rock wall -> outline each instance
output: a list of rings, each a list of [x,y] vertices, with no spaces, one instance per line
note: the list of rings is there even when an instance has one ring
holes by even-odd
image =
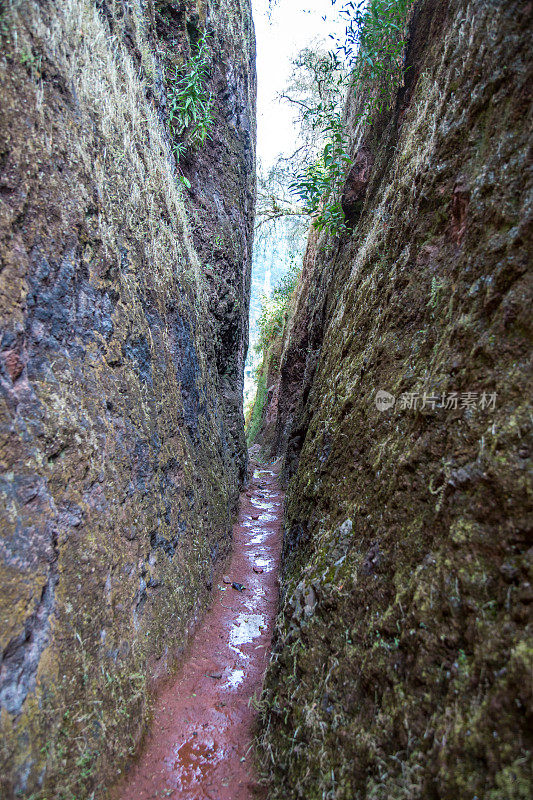
[[[274,443],[278,418],[278,407],[277,402],[280,386],[280,379],[279,370],[283,337],[279,336],[274,338],[271,345],[263,348],[263,359],[257,370],[256,390],[253,404],[249,411],[246,421],[246,435],[249,446],[257,445],[263,452],[272,456],[274,455]]]
[[[190,216],[194,220],[193,241],[204,268],[205,286],[209,312],[214,322],[214,344],[221,407],[225,416],[227,445],[231,460],[237,467],[239,481],[244,481],[246,474],[246,446],[244,437],[243,398],[243,368],[248,346],[248,325],[255,198],[255,143],[256,123],[255,100],[255,41],[249,0],[226,0],[212,3],[212,10],[207,9],[205,24],[200,17],[200,30],[207,29],[213,54],[209,87],[214,99],[214,129],[202,147],[185,154],[181,169],[192,185],[188,197]]]
[[[311,236],[296,310],[284,348],[279,389],[276,448],[285,453],[286,505],[282,602],[262,704],[264,765],[273,782],[272,798],[503,800],[526,798],[530,792],[532,636],[531,493],[531,261],[532,185],[528,157],[531,110],[531,3],[472,0],[416,2],[409,29],[405,79],[390,113],[374,119],[371,126],[355,125],[362,98],[351,96],[347,113],[353,136],[354,171],[347,183],[343,204],[354,233],[338,239]]]
[[[209,2],[24,1],[0,3],[0,72],[2,107],[0,122],[0,486],[1,502],[0,581],[0,795],[61,799],[96,797],[119,772],[126,755],[135,749],[149,710],[153,676],[167,673],[209,596],[217,561],[227,553],[231,536],[231,513],[246,466],[240,395],[245,351],[254,188],[255,90],[253,25],[247,0]],[[180,180],[168,131],[167,80],[173,66],[184,64],[200,35],[206,35],[209,49],[209,86],[215,97],[212,137],[201,152],[189,150],[180,166],[192,186],[188,192]]]

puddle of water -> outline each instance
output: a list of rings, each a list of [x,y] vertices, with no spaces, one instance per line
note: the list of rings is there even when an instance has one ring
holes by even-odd
[[[244,614],[240,613],[235,624],[232,628],[230,634],[230,644],[234,650],[239,645],[252,642],[253,639],[259,637],[266,626],[265,616],[262,614]]]
[[[255,557],[252,555],[250,559],[256,566],[264,569],[272,567],[272,559],[267,558]]]
[[[255,498],[250,501],[256,508],[261,509],[265,511],[269,511],[273,509],[273,503],[269,501],[265,500],[255,499]]]
[[[191,788],[196,784],[200,784],[205,781],[207,776],[224,757],[224,753],[218,749],[213,739],[206,739],[198,741],[195,737],[181,744],[175,752],[175,760],[172,766],[172,771],[176,773],[177,779],[176,788],[183,789]]]
[[[224,685],[225,688],[234,688],[238,686],[243,680],[245,674],[243,669],[233,669],[228,676],[227,681]]]

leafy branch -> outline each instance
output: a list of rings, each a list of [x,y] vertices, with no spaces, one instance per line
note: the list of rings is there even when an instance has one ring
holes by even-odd
[[[370,125],[375,115],[387,110],[403,77],[406,20],[415,0],[362,0],[344,4],[340,11],[347,19],[344,37],[326,57],[307,58],[304,63],[311,69],[318,92],[318,102],[310,105],[302,102],[301,120],[310,128],[321,143],[317,157],[297,173],[289,187],[290,192],[302,202],[305,211],[312,217],[315,228],[333,235],[341,234],[347,231],[341,200],[342,190],[351,159],[350,147],[343,109],[347,86],[362,98],[357,116]]]
[[[352,2],[345,3],[340,13],[346,16],[347,22],[343,42],[337,41],[336,53],[341,56],[352,71],[352,81],[355,89],[363,85],[375,90],[367,94],[365,111],[366,115],[387,110],[403,76],[404,64],[403,58],[406,42],[406,22],[415,0],[362,0],[356,4]],[[337,0],[332,0],[334,6]]]

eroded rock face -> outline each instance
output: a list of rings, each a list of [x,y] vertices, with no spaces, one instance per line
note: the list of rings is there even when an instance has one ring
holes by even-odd
[[[70,0],[66,3],[24,2],[2,7],[0,158],[0,464],[0,529],[0,696],[1,718],[0,784],[2,796],[84,798],[110,781],[139,740],[149,703],[151,676],[167,672],[207,600],[217,560],[229,550],[232,511],[246,464],[240,407],[232,398],[241,390],[246,333],[253,195],[255,85],[253,31],[246,2],[117,4]],[[192,215],[199,193],[183,196],[167,130],[166,77],[171,64],[185,62],[196,37],[207,33],[210,50],[210,82],[216,94],[213,136],[201,157],[189,150],[186,170],[194,190],[216,150],[221,162],[210,174],[211,223]],[[222,256],[214,273],[206,256],[217,230]]]
[[[214,323],[214,345],[220,397],[226,424],[227,447],[238,472],[238,480],[243,481],[246,475],[246,453],[242,404],[243,386],[243,365],[248,345],[248,319],[255,197],[255,50],[252,17],[247,3],[241,5],[233,0],[225,0],[208,11],[206,22],[212,53],[209,87],[214,99],[214,135],[209,136],[202,147],[185,154],[182,163],[183,174],[191,181],[191,190],[187,192],[187,202],[193,221],[193,241],[204,269],[208,308]]]
[[[531,518],[531,364],[531,178],[527,168],[528,116],[531,112],[531,3],[418,2],[410,28],[406,84],[399,92],[389,116],[377,119],[371,129],[354,131],[353,155],[366,148],[373,160],[353,236],[337,241],[311,238],[292,328],[284,349],[278,398],[277,445],[285,454],[284,475],[288,483],[282,608],[265,692],[264,747],[274,784],[273,797],[350,800],[354,798],[525,798],[529,792],[531,641],[531,556],[528,540]],[[396,402],[385,411],[376,406],[378,389],[392,394]],[[357,119],[357,97],[348,110],[349,119]]]
[[[341,203],[342,208],[347,225],[351,227],[356,223],[362,210],[367,189],[370,179],[373,162],[373,155],[370,149],[366,147],[362,147],[358,151],[355,156],[353,163],[348,173],[342,194]]]

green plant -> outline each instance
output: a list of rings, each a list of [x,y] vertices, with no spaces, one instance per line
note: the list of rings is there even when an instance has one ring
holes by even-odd
[[[343,53],[352,71],[352,81],[355,89],[363,84],[371,91],[366,92],[364,107],[359,114],[368,117],[369,113],[383,111],[387,109],[402,78],[404,69],[403,56],[406,41],[405,37],[407,17],[414,4],[414,0],[366,0],[354,6],[353,2],[345,4],[340,12],[347,15],[347,24],[343,42],[338,45],[337,50]]]
[[[21,65],[26,67],[32,76],[33,77],[41,77],[42,55],[36,55],[30,50],[25,49],[20,52],[19,59]]]
[[[263,357],[255,372],[256,391],[246,428],[246,432],[248,444],[252,444],[261,427],[264,408],[267,396],[267,378],[272,368],[279,368],[278,354],[269,350],[271,344],[283,335],[290,314],[291,304],[301,271],[294,258],[287,272],[273,289],[270,297],[263,296],[261,306],[261,312],[257,323],[259,331],[259,340],[255,348],[257,352],[262,352]]]
[[[209,138],[214,123],[212,95],[207,91],[208,69],[208,54],[205,36],[199,40],[196,50],[185,67],[175,67],[174,74],[167,79],[168,121],[170,132],[174,140],[173,150],[178,160],[185,150],[189,147],[196,147],[204,143],[205,139]]]
[[[338,191],[350,160],[347,138],[340,113],[334,109],[328,109],[330,114],[324,113],[320,122],[325,139],[325,143],[317,160],[313,163],[291,183],[290,189],[303,203],[307,213],[314,218],[313,226],[318,230],[325,230],[331,234],[342,233],[346,230],[345,222]]]
[[[6,41],[10,41],[10,27],[8,17],[8,12],[5,0],[0,0],[0,38],[5,37]]]
[[[246,432],[247,442],[250,446],[254,441],[261,427],[264,407],[267,393],[266,381],[267,365],[262,362],[257,371],[257,384],[256,393],[250,418]]]
[[[345,80],[342,71],[342,62],[349,68],[349,86],[360,98],[357,116],[367,124],[371,124],[376,114],[388,109],[403,75],[403,60],[406,20],[414,0],[363,0],[359,3],[347,2],[339,12],[348,18],[343,40],[337,42],[336,50],[320,61],[320,73],[316,76],[320,86],[327,85],[330,91],[322,92],[320,102],[305,108],[303,118],[320,132],[323,144],[316,160],[299,173],[290,185],[290,191],[303,202],[305,210],[313,219],[314,227],[334,235],[345,233],[347,229],[341,204],[342,189],[351,158],[343,108]]]
[[[301,271],[294,261],[284,276],[274,288],[270,297],[263,297],[260,316],[258,320],[259,338],[257,349],[265,351],[274,338],[283,332],[285,321],[288,314],[290,305]]]
[[[341,184],[350,161],[349,144],[343,119],[343,108],[347,77],[336,54],[332,52],[324,54],[304,49],[295,62],[295,76],[293,90],[304,89],[303,100],[298,101],[300,112],[302,135],[313,155],[312,161],[299,169],[289,186],[289,191],[303,203],[304,211],[312,217],[314,227],[319,230],[325,230],[332,234],[344,232],[345,228],[344,218],[337,189]],[[291,101],[290,96],[284,96]]]
[[[428,305],[431,310],[431,315],[435,317],[437,310],[441,303],[443,291],[447,288],[447,283],[445,279],[433,276],[431,284],[430,295],[428,301]]]

